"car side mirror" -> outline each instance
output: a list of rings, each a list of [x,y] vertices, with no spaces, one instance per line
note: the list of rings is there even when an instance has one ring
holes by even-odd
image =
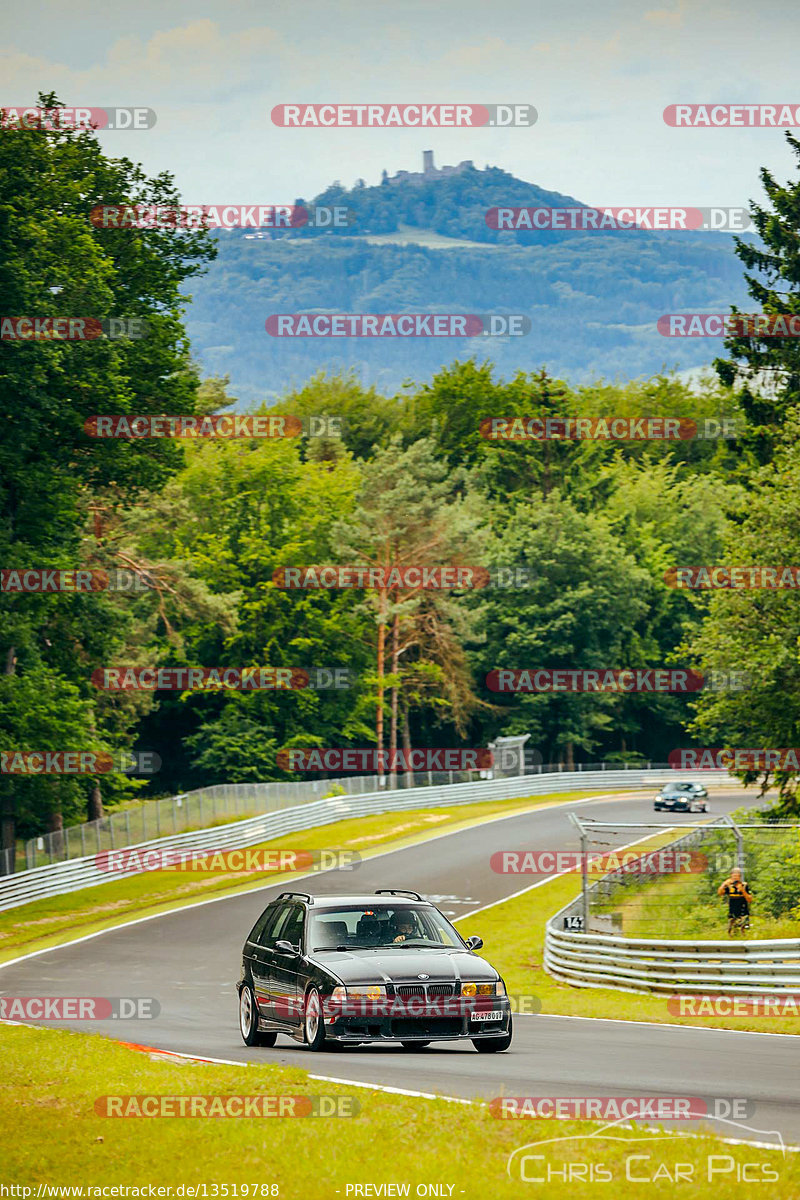
[[[287,940],[282,939],[275,942],[275,949],[282,953],[294,956],[299,956],[299,948],[295,947]]]
[[[465,940],[469,950],[477,950],[482,948],[484,943],[482,938],[478,936],[472,936]]]

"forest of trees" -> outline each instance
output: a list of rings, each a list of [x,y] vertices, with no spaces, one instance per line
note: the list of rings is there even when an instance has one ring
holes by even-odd
[[[214,237],[218,256],[205,277],[192,282],[193,301],[185,318],[193,349],[209,373],[230,376],[239,399],[249,405],[267,398],[273,401],[320,370],[346,374],[353,370],[364,385],[396,392],[407,379],[424,380],[454,360],[492,360],[502,374],[513,374],[521,364],[546,364],[552,373],[583,384],[597,378],[628,378],[709,364],[719,344],[708,338],[666,338],[657,331],[657,320],[666,313],[692,311],[726,312],[731,303],[745,303],[746,293],[729,234],[624,232],[553,235],[551,244],[432,247],[424,244],[375,244],[358,236],[308,236],[308,231],[274,241],[247,240],[240,231],[222,231]],[[531,331],[522,337],[468,338],[279,338],[266,335],[265,322],[272,313],[359,312],[524,313],[531,321]],[[445,180],[425,185],[433,190],[453,182]]]
[[[533,360],[511,373],[483,360],[455,361],[388,395],[350,375],[312,372],[276,406],[281,414],[340,417],[342,436],[194,441],[90,438],[83,425],[93,414],[200,414],[233,411],[225,378],[201,378],[182,324],[185,286],[215,255],[215,241],[204,232],[95,230],[86,216],[96,203],[175,203],[170,177],[147,178],[128,161],[104,158],[92,133],[19,131],[0,140],[0,289],[3,313],[145,317],[151,333],[141,340],[3,342],[0,376],[0,534],[3,568],[126,568],[150,584],[141,591],[2,595],[0,722],[2,750],[148,749],[162,758],[162,771],[143,785],[117,771],[96,778],[0,776],[2,844],[100,812],[135,792],[157,796],[213,783],[291,778],[278,764],[278,752],[291,747],[375,745],[379,712],[386,744],[482,746],[498,734],[527,733],[545,761],[662,760],[677,745],[793,747],[800,731],[800,617],[797,597],[789,591],[693,592],[667,587],[664,574],[679,563],[799,564],[800,358],[792,339],[733,339],[715,375],[694,391],[668,373],[632,382],[568,383]],[[751,671],[749,689],[685,695],[497,694],[486,686],[486,673],[501,667],[661,667]],[[288,565],[399,562],[527,567],[527,587],[462,591],[286,590],[272,576]],[[491,442],[479,434],[484,417],[609,416],[730,417],[739,423],[735,440]],[[92,672],[107,667],[349,667],[353,686],[338,690],[105,692],[93,685]],[[753,310],[798,312],[800,181],[782,186],[764,172],[765,208],[754,210],[760,241],[738,246]],[[796,812],[794,777],[781,778],[784,810]]]

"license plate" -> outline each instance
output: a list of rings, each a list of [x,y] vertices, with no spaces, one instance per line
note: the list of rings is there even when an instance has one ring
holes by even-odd
[[[474,1021],[483,1021],[498,1020],[502,1019],[504,1014],[502,1010],[490,1010],[492,1011],[478,1012],[471,1013],[471,1019]]]

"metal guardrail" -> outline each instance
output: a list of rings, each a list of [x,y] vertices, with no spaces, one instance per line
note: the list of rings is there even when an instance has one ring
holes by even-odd
[[[593,932],[589,930],[571,931],[562,928],[565,918],[583,914],[583,896],[577,897],[548,920],[545,931],[544,968],[557,981],[581,988],[609,988],[630,992],[668,995],[683,993],[784,995],[789,991],[800,991],[800,939],[770,939],[739,941],[728,939],[652,939]],[[613,871],[589,888],[606,896],[622,873]],[[701,831],[695,831],[669,843],[670,849],[694,843]],[[721,827],[708,824],[706,831]]]
[[[547,925],[544,961],[545,971],[559,981],[580,987],[611,988],[630,992],[663,994],[690,993],[729,994],[779,994],[800,990],[800,939],[782,939],[742,942],[723,940],[674,941],[635,939],[612,935],[575,933],[557,930]]]
[[[273,838],[346,819],[393,811],[474,803],[483,800],[514,798],[581,789],[640,789],[656,787],[675,778],[674,772],[667,768],[655,770],[587,771],[547,773],[392,791],[382,789],[359,795],[338,796],[302,803],[232,823],[134,844],[138,849],[158,848],[220,850],[245,848]],[[103,871],[97,864],[95,854],[36,868],[0,878],[0,911],[32,901],[114,881],[140,872]],[[695,777],[724,783],[730,778],[726,770],[697,772]],[[266,785],[228,785],[248,788]],[[324,780],[329,788],[332,781]]]

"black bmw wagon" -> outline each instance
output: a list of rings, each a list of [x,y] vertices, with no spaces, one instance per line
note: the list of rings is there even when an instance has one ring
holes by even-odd
[[[419,1049],[433,1041],[470,1039],[478,1052],[507,1051],[512,1039],[511,1007],[502,978],[491,965],[475,953],[483,944],[479,936],[464,940],[439,910],[413,891],[380,890],[370,895],[333,895],[313,897],[305,892],[283,892],[266,907],[248,936],[243,949],[241,977],[238,984],[240,1032],[246,1045],[274,1046],[278,1034],[285,1034],[317,1051],[333,1043],[399,1042],[408,1049]]]

